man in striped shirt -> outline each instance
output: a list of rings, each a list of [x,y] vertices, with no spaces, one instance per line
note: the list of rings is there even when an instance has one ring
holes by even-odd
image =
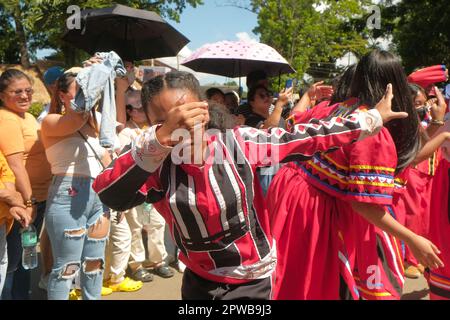
[[[173,238],[180,249],[180,260],[188,266],[183,276],[182,299],[269,299],[271,291],[271,275],[276,265],[276,247],[271,234],[268,215],[259,182],[254,176],[257,167],[268,166],[281,162],[309,159],[314,153],[329,150],[376,133],[381,129],[383,121],[407,116],[403,113],[393,113],[390,107],[391,95],[387,95],[373,110],[327,121],[315,120],[308,124],[297,124],[290,133],[278,127],[265,131],[247,127],[237,127],[231,130],[210,132],[205,130],[209,121],[208,104],[200,102],[199,84],[193,75],[183,72],[172,72],[152,79],[145,83],[142,90],[142,101],[151,127],[137,138],[110,167],[97,177],[94,188],[104,203],[115,210],[122,211],[147,201],[152,202],[168,223]],[[179,139],[182,135],[175,135],[177,129],[184,129],[194,142]],[[196,139],[197,131],[206,138]]]

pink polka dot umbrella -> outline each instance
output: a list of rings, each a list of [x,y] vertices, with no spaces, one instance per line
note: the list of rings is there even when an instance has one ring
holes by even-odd
[[[245,76],[252,71],[259,70],[264,70],[268,76],[276,76],[287,73],[294,73],[295,71],[283,57],[273,48],[265,44],[240,41],[222,41],[211,44],[206,44],[194,52],[186,59],[181,64],[195,71],[209,73],[233,78]]]

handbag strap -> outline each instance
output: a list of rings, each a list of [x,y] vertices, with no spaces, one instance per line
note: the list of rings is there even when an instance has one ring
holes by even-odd
[[[106,168],[103,164],[100,158],[95,150],[89,142],[87,138],[82,134],[80,130],[77,131],[79,134],[88,145],[93,152],[96,158],[100,164],[103,169],[107,169]]]

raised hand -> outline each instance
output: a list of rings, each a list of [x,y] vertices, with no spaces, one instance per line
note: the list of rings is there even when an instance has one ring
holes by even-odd
[[[159,129],[157,130],[156,135],[159,142],[164,145],[173,145],[179,142],[177,141],[172,141],[171,136],[173,131],[180,128],[183,128],[187,130],[192,131],[194,127],[200,124],[205,126],[209,121],[208,103],[204,102],[194,102],[175,106],[168,112],[166,119]]]
[[[433,120],[443,121],[447,109],[447,105],[445,101],[445,99],[440,90],[436,87],[434,87],[434,90],[436,94],[436,98],[428,100],[427,102],[430,106],[430,110],[431,116]]]
[[[83,67],[89,67],[93,65],[94,64],[102,63],[103,59],[97,56],[92,56],[92,57],[82,63]]]
[[[324,81],[319,81],[321,82],[314,83],[308,90],[308,95],[311,101],[316,101],[321,100],[325,98],[330,98],[333,94],[334,91],[332,86],[327,85],[323,85]]]
[[[278,103],[281,104],[283,106],[287,104],[292,97],[293,93],[293,89],[292,87],[287,89],[286,88],[282,90],[279,94],[278,100],[277,101],[277,105]]]
[[[378,110],[383,120],[383,123],[385,123],[395,119],[401,119],[406,118],[408,117],[408,113],[404,112],[393,112],[392,109],[392,100],[394,96],[393,94],[392,85],[388,83],[385,95],[383,97],[378,103],[375,108]]]

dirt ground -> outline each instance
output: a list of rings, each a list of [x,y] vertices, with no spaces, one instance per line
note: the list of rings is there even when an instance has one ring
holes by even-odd
[[[168,279],[164,279],[156,275],[154,277],[154,281],[144,284],[143,288],[135,292],[120,292],[114,293],[108,296],[102,297],[103,300],[181,300],[181,295],[180,293],[181,289],[182,273],[175,271],[174,277]],[[406,279],[402,300],[429,300],[428,287],[425,279],[422,277],[418,279]],[[33,285],[32,292],[32,299],[39,300],[46,300],[46,292],[37,287],[37,285],[39,278],[39,270],[35,269],[32,275],[32,281]]]

